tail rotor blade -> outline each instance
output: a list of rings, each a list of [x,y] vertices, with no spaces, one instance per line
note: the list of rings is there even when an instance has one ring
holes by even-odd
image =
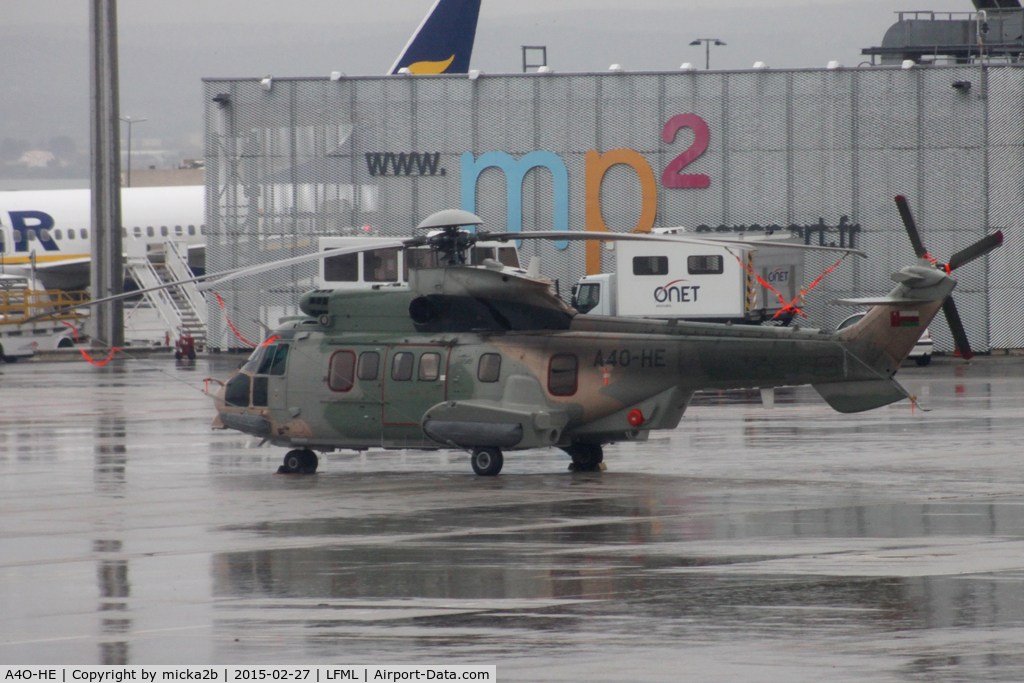
[[[951,270],[955,269],[988,253],[1002,245],[1003,241],[1003,234],[1001,230],[995,233],[987,236],[964,249],[952,255],[949,260],[948,265]]]
[[[895,199],[898,209],[917,257],[924,257],[928,253],[923,244],[917,227],[911,212],[906,198],[899,194]]]
[[[968,339],[956,306],[951,295],[945,301],[942,308],[948,323],[957,348],[964,359],[969,359],[973,357],[973,352],[970,347]]]

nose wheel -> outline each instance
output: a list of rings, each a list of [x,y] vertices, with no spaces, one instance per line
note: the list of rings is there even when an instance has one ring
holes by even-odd
[[[318,458],[313,451],[306,449],[296,449],[288,452],[284,457],[282,466],[279,468],[278,473],[283,473],[294,474],[298,473],[307,474],[312,474],[316,472],[318,465]]]
[[[501,471],[503,464],[503,456],[500,448],[490,447],[481,447],[473,450],[471,457],[471,463],[474,471],[477,475],[484,476],[495,476]]]
[[[598,471],[602,469],[603,457],[603,450],[601,444],[581,443],[577,442],[564,449],[572,459],[572,463],[569,468],[571,471],[582,472],[587,472]]]

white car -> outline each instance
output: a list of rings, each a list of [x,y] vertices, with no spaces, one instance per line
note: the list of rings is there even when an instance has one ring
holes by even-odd
[[[930,336],[928,328],[926,328],[917,343],[907,357],[912,359],[920,366],[926,366],[931,362],[933,347],[933,341]],[[861,320],[864,316],[866,312],[858,312],[844,319],[837,328],[837,332],[853,325]]]

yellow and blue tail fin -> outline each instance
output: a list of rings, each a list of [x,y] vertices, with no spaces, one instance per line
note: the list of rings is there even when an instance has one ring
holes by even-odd
[[[410,73],[419,75],[449,73],[467,73],[472,52],[481,0],[437,0],[434,4],[388,73],[395,74],[405,67]]]

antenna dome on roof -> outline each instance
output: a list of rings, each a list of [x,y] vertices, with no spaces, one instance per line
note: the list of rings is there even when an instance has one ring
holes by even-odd
[[[484,222],[480,217],[474,214],[463,210],[455,209],[449,209],[440,211],[430,215],[417,226],[418,229],[434,229],[452,226],[473,225],[479,225]]]

